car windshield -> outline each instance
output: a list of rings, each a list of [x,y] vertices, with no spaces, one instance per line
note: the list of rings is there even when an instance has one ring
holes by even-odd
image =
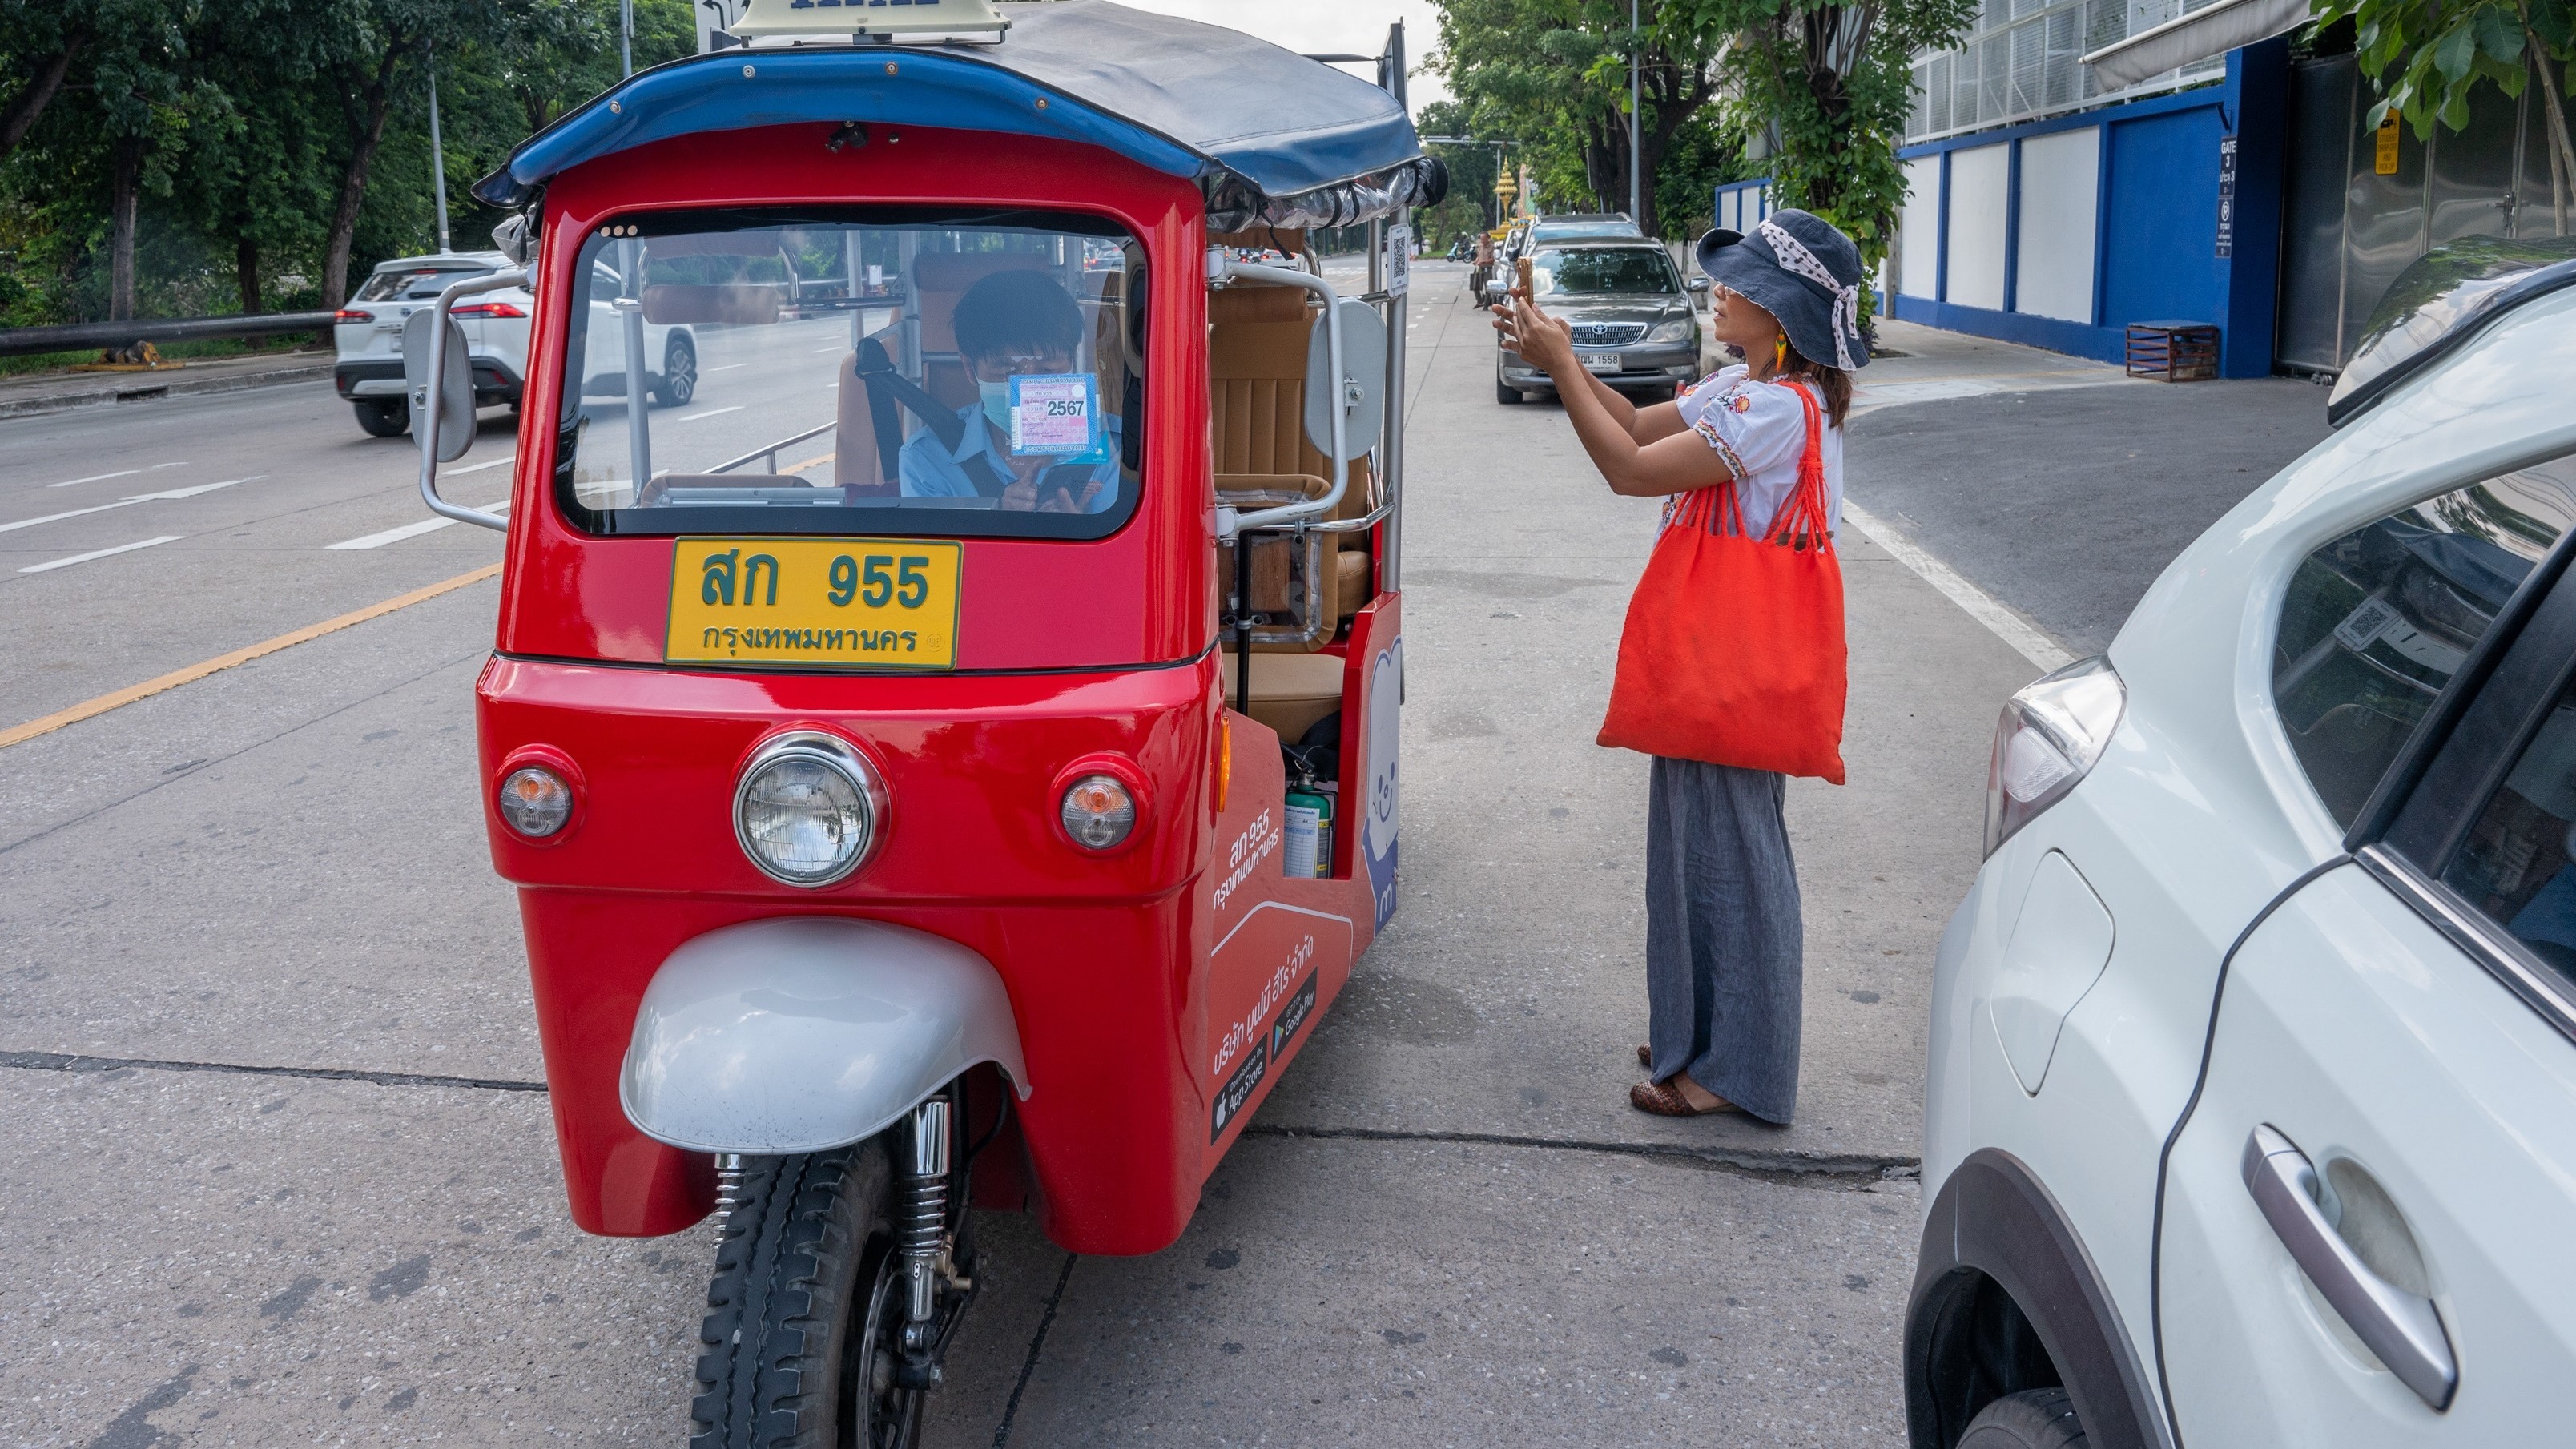
[[[435,298],[444,287],[456,281],[488,274],[489,268],[415,267],[377,272],[371,275],[351,299],[356,302],[375,302],[403,299]]]
[[[1541,249],[1533,258],[1533,291],[1540,295],[1589,295],[1612,294],[1651,295],[1679,293],[1683,286],[1668,256],[1658,247]]]
[[[1141,308],[1126,305],[1143,275],[1141,248],[1116,227],[1081,217],[1029,212],[839,212],[675,214],[604,224],[585,241],[568,337],[555,485],[566,515],[585,531],[616,534],[800,533],[1099,538],[1131,517],[1139,497],[1144,331]]]

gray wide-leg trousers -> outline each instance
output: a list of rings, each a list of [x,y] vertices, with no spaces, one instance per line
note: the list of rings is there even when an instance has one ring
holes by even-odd
[[[1647,965],[1653,1081],[1661,1082],[1684,1070],[1701,1086],[1770,1123],[1787,1124],[1794,1113],[1799,1064],[1803,936],[1799,890],[1784,819],[1785,777],[1780,774],[1657,756],[1652,762],[1647,860]]]

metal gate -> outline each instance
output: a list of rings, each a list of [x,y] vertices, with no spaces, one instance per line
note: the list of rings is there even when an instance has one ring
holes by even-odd
[[[2528,86],[2520,98],[2507,98],[2490,86],[2479,87],[2463,131],[2440,130],[2428,146],[2401,124],[2392,147],[2363,124],[2377,96],[2350,55],[2294,63],[2291,76],[2289,157],[2275,362],[2302,372],[2337,372],[2357,344],[2369,314],[2398,272],[2436,245],[2471,236],[2543,238],[2559,235],[2542,105]],[[2568,214],[2576,222],[2576,197],[2568,197]]]

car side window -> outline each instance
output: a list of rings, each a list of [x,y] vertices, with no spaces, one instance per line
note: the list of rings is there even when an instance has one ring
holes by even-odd
[[[2576,688],[2561,696],[2471,829],[2443,875],[2444,883],[2522,942],[2534,954],[2576,983]]]
[[[2340,826],[2350,826],[2405,740],[2522,580],[2576,518],[2576,458],[2561,458],[2430,498],[2359,528],[2313,552],[2296,570],[2285,597],[2274,653],[2274,697],[2295,754],[2329,812]]]

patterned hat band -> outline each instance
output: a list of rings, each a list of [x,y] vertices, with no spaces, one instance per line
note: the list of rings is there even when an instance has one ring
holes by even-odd
[[[1757,234],[1771,248],[1782,269],[1824,288],[1832,297],[1830,320],[1835,350],[1835,366],[1846,371],[1855,369],[1854,348],[1859,341],[1858,283],[1845,284],[1838,281],[1827,266],[1796,236],[1768,217],[1757,224]]]

